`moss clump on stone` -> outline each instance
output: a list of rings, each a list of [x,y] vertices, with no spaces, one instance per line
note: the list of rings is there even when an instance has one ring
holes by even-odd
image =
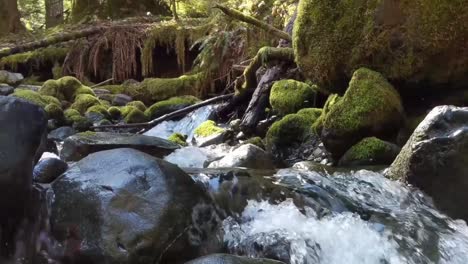
[[[16,89],[14,93],[11,95],[20,98],[37,105],[43,108],[50,104],[55,104],[59,106],[60,106],[60,101],[55,98],[51,96],[48,96],[42,95],[37,92],[30,90],[26,90]]]
[[[20,53],[4,57],[0,61],[0,68],[4,68],[7,67],[15,71],[18,69],[18,65],[27,64],[35,65],[36,68],[45,63],[57,63],[63,61],[67,54],[70,48],[56,47],[47,47],[28,52]]]
[[[264,144],[262,138],[258,137],[253,137],[251,138],[250,138],[244,141],[243,144],[252,144],[260,148],[265,150],[266,149]]]
[[[113,107],[108,108],[108,110],[107,110],[109,114],[112,119],[116,120],[120,118],[122,114],[121,115],[121,111],[119,107],[111,106]]]
[[[62,109],[59,105],[52,103],[50,104],[49,104],[45,107],[45,111],[47,112],[49,118],[52,119],[59,120],[63,120],[64,118],[64,114]]]
[[[145,112],[146,115],[151,119],[153,119],[161,116],[168,113],[181,109],[194,104],[200,101],[199,99],[193,96],[181,96],[179,97],[174,97],[167,100],[161,101],[154,104],[148,108]]]
[[[377,0],[357,1],[304,0],[299,2],[297,18],[294,25],[293,44],[296,61],[303,73],[321,87],[328,87],[330,91],[336,91],[339,86],[333,85],[344,81],[343,77],[349,77],[358,67],[365,66],[375,69],[391,80],[418,82],[425,81],[429,83],[438,84],[454,81],[467,80],[466,71],[468,56],[459,56],[468,53],[466,42],[468,31],[466,25],[468,6],[464,0],[425,0],[403,1],[383,1]]]
[[[174,133],[167,139],[170,141],[182,146],[188,146],[188,143],[186,141],[187,136],[185,136],[179,133]]]
[[[282,80],[274,83],[271,90],[270,97],[270,103],[273,109],[282,115],[294,113],[303,108],[309,106],[313,106],[316,93],[317,89],[305,83],[292,80]]]
[[[339,163],[341,165],[389,165],[398,154],[399,152],[399,147],[395,145],[385,141],[379,139],[375,137],[368,137],[370,138],[365,138],[353,146],[344,154]]]
[[[138,123],[147,122],[148,120],[147,116],[144,113],[144,112],[135,107],[130,106],[128,107],[127,107],[124,114],[124,111],[122,111],[123,116],[124,115],[124,119],[125,123],[131,124],[132,123]]]
[[[207,120],[201,124],[194,130],[194,134],[197,136],[203,137],[207,137],[215,134],[222,133],[226,130],[225,129],[218,126],[217,126],[215,122],[211,120]]]
[[[347,90],[342,99],[334,103],[330,108],[323,121],[322,138],[327,149],[336,157],[341,156],[347,149],[366,136],[387,136],[396,134],[404,119],[404,115],[403,108],[399,94],[391,84],[380,74],[376,72],[365,68],[361,68],[355,72]]]
[[[64,114],[66,123],[72,125],[76,130],[81,131],[86,131],[92,124],[89,120],[80,114],[77,110],[69,108],[70,109],[65,110]]]
[[[86,113],[98,113],[106,117],[110,116],[106,106],[102,105],[95,105],[90,107],[86,110]]]
[[[268,149],[273,150],[271,149],[291,146],[295,143],[300,143],[304,141],[308,136],[312,134],[311,126],[315,120],[309,116],[303,113],[304,114],[291,114],[287,115],[280,120],[272,124],[267,133],[265,139],[266,144]]]
[[[313,131],[318,135],[320,135],[323,127],[323,121],[328,113],[331,107],[342,98],[337,94],[331,94],[327,99],[322,110],[321,114],[313,124],[312,127]]]
[[[88,108],[93,107],[91,106],[101,105],[101,103],[98,98],[88,94],[80,94],[75,98],[75,102],[69,107],[76,110],[81,114],[85,114]]]
[[[99,89],[103,89],[108,91],[113,94],[124,94],[126,89],[124,85],[106,85],[104,86],[99,87]]]
[[[71,124],[77,120],[83,117],[81,115],[77,110],[73,109],[70,109],[70,108],[64,111],[65,120],[67,121],[67,123]]]
[[[143,102],[139,101],[132,101],[127,104],[127,106],[131,106],[135,107],[141,111],[143,111],[144,112],[147,108],[145,104]]]
[[[196,95],[200,88],[200,86],[204,84],[204,78],[206,77],[202,72],[197,74],[189,75],[183,75],[177,78],[148,78],[139,84],[129,85],[126,89],[126,93],[136,100],[140,100],[147,104],[168,99],[172,97],[187,95]]]
[[[65,100],[70,102],[74,102],[77,96],[82,94],[86,94],[96,96],[91,88],[83,85],[79,80],[75,78],[70,76],[66,76],[61,78],[57,80],[49,80],[45,82],[39,90],[39,93],[43,95],[53,96],[61,100]]]

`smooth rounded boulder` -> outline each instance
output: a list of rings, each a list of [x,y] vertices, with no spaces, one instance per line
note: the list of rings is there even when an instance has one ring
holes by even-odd
[[[8,256],[14,252],[14,244],[13,240],[18,227],[25,217],[32,193],[32,174],[34,163],[42,154],[42,150],[46,142],[46,135],[47,123],[46,114],[40,107],[17,98],[11,97],[0,96],[0,205],[0,209],[2,213],[2,217],[0,217],[0,256]]]
[[[68,169],[68,164],[60,159],[54,158],[46,158],[39,161],[37,165],[34,167],[33,174],[33,179],[35,182],[47,184],[52,182],[63,173]]]
[[[124,148],[98,152],[90,155],[77,163],[51,185],[55,196],[51,208],[51,223],[53,236],[64,246],[71,245],[66,257],[72,261],[78,258],[86,258],[92,263],[144,264],[157,262],[162,263],[180,263],[216,251],[218,246],[215,234],[221,222],[211,200],[202,188],[193,181],[191,177],[174,165],[133,149]]]
[[[423,190],[433,198],[436,206],[447,213],[451,217],[463,219],[468,222],[468,209],[465,204],[468,199],[468,107],[440,106],[433,109],[419,125],[405,145],[387,172],[388,177],[405,181]]]

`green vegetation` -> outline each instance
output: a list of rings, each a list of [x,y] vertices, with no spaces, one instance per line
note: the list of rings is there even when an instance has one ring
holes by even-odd
[[[343,157],[340,161],[340,165],[389,165],[397,155],[399,152],[399,148],[391,143],[381,140],[375,137],[371,137],[369,138],[365,138],[353,146],[345,153]]]
[[[26,64],[33,65],[37,68],[48,62],[53,64],[62,62],[66,56],[70,48],[58,47],[53,47],[53,46],[35,50],[30,52],[20,53],[8,56],[0,59],[0,68],[7,68],[17,71],[19,65]]]
[[[194,134],[198,136],[205,137],[207,137],[215,134],[222,133],[226,130],[222,128],[217,126],[215,122],[211,120],[208,120],[204,122],[199,126],[195,129]]]
[[[45,95],[56,97],[60,100],[65,100],[70,102],[74,102],[76,98],[80,95],[86,94],[88,95],[95,96],[95,95],[92,89],[88,87],[83,85],[79,80],[75,78],[70,76],[66,76],[61,78],[57,80],[49,80],[45,82],[39,91],[40,94]]]
[[[76,98],[74,103],[69,107],[76,110],[81,114],[84,114],[90,107],[98,105],[101,105],[101,102],[95,97],[89,94],[78,94]]]
[[[26,90],[16,89],[12,96],[18,97],[35,104],[43,108],[50,104],[54,104],[58,106],[60,106],[60,101],[55,98],[51,96],[41,95],[40,93],[30,90]]]
[[[186,142],[187,136],[185,136],[179,133],[173,133],[168,139],[168,140],[181,146],[188,146],[188,143]]]
[[[168,113],[181,109],[190,105],[192,105],[200,101],[199,99],[193,96],[182,96],[180,97],[174,97],[167,100],[161,101],[154,104],[148,108],[145,112],[145,114],[149,117],[147,118],[153,119],[161,116]]]
[[[253,137],[251,138],[250,138],[243,142],[243,144],[252,144],[264,150],[266,149],[265,144],[264,146],[263,140],[259,137]]]
[[[47,112],[49,119],[53,119],[58,120],[60,121],[64,119],[64,114],[62,108],[58,105],[54,103],[50,103],[45,107],[45,111]]]
[[[144,112],[147,109],[144,103],[140,101],[132,101],[127,104],[127,106],[132,106]]]
[[[309,106],[313,106],[316,93],[316,89],[308,84],[300,82],[293,80],[282,80],[274,83],[271,90],[270,97],[270,103],[273,109],[282,115],[294,113],[303,108]]]

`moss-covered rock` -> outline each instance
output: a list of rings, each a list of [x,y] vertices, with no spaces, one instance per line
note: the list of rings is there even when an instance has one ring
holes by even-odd
[[[423,82],[436,85],[452,82],[462,84],[467,82],[466,68],[468,64],[468,47],[465,42],[468,37],[467,17],[468,7],[465,0],[436,0],[391,1],[383,0],[349,1],[301,0],[298,7],[298,15],[294,25],[293,44],[296,61],[307,77],[322,87],[328,87],[330,91],[336,91],[340,84],[358,68],[364,66],[377,70],[391,80],[410,82]]]
[[[141,111],[143,111],[144,112],[147,108],[145,104],[143,102],[139,101],[132,101],[127,104],[127,106],[131,106],[135,107]]]
[[[275,149],[292,146],[295,143],[303,142],[312,132],[311,126],[314,122],[305,115],[293,114],[289,114],[284,117],[280,120],[275,122],[269,129],[265,137],[266,145],[268,149],[274,151]]]
[[[65,100],[70,102],[74,102],[77,96],[82,94],[86,94],[96,96],[91,88],[84,85],[77,79],[71,76],[67,76],[61,78],[57,80],[49,80],[45,82],[39,90],[39,93],[43,95],[53,96],[61,100]]]
[[[151,119],[153,119],[161,116],[168,113],[181,109],[194,104],[200,101],[199,99],[193,96],[181,96],[179,97],[174,97],[167,100],[161,101],[154,104],[148,108],[145,112],[146,115]]]
[[[89,108],[93,106],[101,105],[101,103],[98,98],[92,95],[88,94],[80,94],[76,96],[74,103],[70,106],[71,108],[76,110],[81,114],[85,114],[88,109]]]
[[[282,115],[294,113],[301,109],[309,106],[313,106],[314,100],[316,93],[316,88],[313,87],[305,83],[292,80],[282,80],[274,83],[271,90],[270,97],[270,103],[273,109]]]
[[[110,116],[106,106],[102,105],[95,105],[90,107],[86,110],[86,114],[91,113],[98,113],[106,117],[108,117]]]
[[[72,127],[78,131],[86,131],[92,124],[89,120],[80,114],[77,110],[70,108],[66,110],[65,109],[64,114],[66,123],[72,125]]]
[[[266,149],[265,144],[263,142],[262,138],[258,137],[253,137],[244,141],[242,144],[251,144],[256,146],[264,150]]]
[[[110,93],[115,94],[124,94],[126,89],[124,85],[106,85],[104,86],[100,86],[98,89],[108,90]]]
[[[340,166],[355,166],[378,165],[390,165],[399,153],[401,149],[396,145],[379,139],[375,137],[368,137],[370,138],[365,138],[350,148],[343,156],[340,160],[339,163]]]
[[[49,119],[54,119],[60,121],[64,120],[64,114],[62,109],[59,105],[52,103],[50,104],[49,104],[45,107],[45,111],[47,112]]]
[[[61,105],[59,100],[57,98],[50,96],[42,95],[37,92],[30,90],[26,90],[16,89],[12,96],[24,99],[25,100],[35,104],[43,108],[50,104],[55,104],[59,106]]]
[[[187,136],[185,136],[179,133],[174,133],[170,136],[169,136],[168,140],[179,145],[184,146],[188,146],[188,143],[186,142]]]
[[[134,123],[138,123],[147,122],[148,120],[147,116],[144,113],[144,112],[137,108],[133,106],[126,106],[121,108],[121,113],[123,117],[125,122],[129,124]]]
[[[391,84],[380,74],[376,72],[365,68],[361,68],[355,72],[347,90],[342,99],[336,101],[333,105],[329,106],[329,111],[323,120],[323,128],[321,132],[321,138],[327,150],[331,152],[336,159],[340,158],[350,147],[362,139],[366,137],[376,136],[380,138],[386,138],[395,137],[404,119],[404,115],[403,108],[399,94]]]
[[[118,107],[113,106],[109,108],[107,109],[109,110],[107,110],[109,114],[112,119],[116,120],[120,118],[122,114],[120,108]]]
[[[321,114],[313,124],[312,127],[313,131],[318,135],[320,135],[323,127],[323,122],[331,107],[342,98],[337,94],[332,94],[331,96],[330,94],[326,101],[322,110]]]
[[[211,120],[207,120],[198,126],[194,131],[194,135],[202,137],[207,137],[217,134],[225,132],[225,129],[218,126],[217,126],[215,122]]]

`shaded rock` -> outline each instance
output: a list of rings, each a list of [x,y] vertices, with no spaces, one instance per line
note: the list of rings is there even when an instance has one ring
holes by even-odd
[[[115,95],[112,101],[112,105],[119,106],[124,106],[133,101],[132,97],[129,96],[124,94],[119,94]]]
[[[71,127],[67,126],[63,126],[65,127],[60,127],[51,131],[48,135],[48,139],[50,139],[56,141],[63,141],[70,136],[71,136],[77,133],[77,131]]]
[[[402,103],[399,94],[391,84],[380,74],[376,72],[362,67],[355,72],[347,90],[342,98],[336,98],[334,103],[329,106],[329,110],[324,118],[321,133],[321,138],[327,150],[330,151],[335,159],[339,159],[349,148],[364,138],[375,136],[384,139],[394,138],[403,124],[404,114]]]
[[[34,85],[20,84],[20,85],[16,87],[16,89],[21,90],[28,90],[38,92],[40,90],[41,86]]]
[[[74,251],[68,253],[68,257],[73,260],[77,253],[88,258],[88,263],[119,263],[123,264],[144,263],[151,263],[157,260],[161,263],[178,263],[211,253],[213,248],[218,251],[218,241],[213,236],[220,223],[211,200],[205,192],[186,174],[176,166],[133,149],[117,149],[95,153],[77,163],[51,185],[55,198],[51,206],[51,223],[53,236],[63,244],[75,243],[76,247]]]
[[[67,138],[64,142],[61,154],[61,158],[67,161],[77,161],[87,156],[88,154],[104,150],[120,148],[131,148],[136,149],[157,157],[164,157],[180,147],[178,145],[167,140],[155,137],[133,134],[125,134],[106,132],[85,132],[83,133],[79,133]]]
[[[438,207],[454,218],[461,218],[468,221],[468,211],[466,204],[468,197],[468,107],[440,106],[433,109],[418,126],[386,174],[393,179],[400,179],[420,188],[431,196]]]
[[[41,156],[46,143],[46,134],[47,124],[46,113],[38,106],[17,98],[0,96],[0,203],[0,207],[4,213],[0,220],[0,231],[2,235],[0,238],[0,255],[14,253],[15,243],[12,241],[19,226],[24,219],[30,204],[30,197],[32,193],[32,176],[33,166],[35,162]]]
[[[227,130],[218,126],[217,126],[215,122],[211,120],[207,120],[199,125],[194,131],[194,136],[192,142],[199,147],[203,147],[211,145],[223,143],[231,132]]]
[[[25,79],[21,73],[14,73],[2,70],[0,70],[0,83],[5,83],[9,85],[16,85],[20,83],[20,82]]]
[[[47,158],[39,161],[39,163],[34,167],[33,174],[33,181],[40,183],[49,183],[53,182],[56,178],[65,172],[68,168],[68,164],[60,159],[54,158]]]
[[[212,162],[208,167],[211,168],[218,168],[222,167],[226,168],[235,167],[243,167],[255,169],[270,169],[274,168],[273,162],[271,156],[262,149],[252,144],[246,144],[240,146],[220,160]]]
[[[6,84],[1,84],[0,82],[0,96],[6,96],[12,94],[14,92],[14,88]]]
[[[105,89],[98,88],[94,88],[93,91],[96,95],[96,96],[108,94],[112,94],[111,93],[109,90]]]
[[[347,151],[340,160],[339,163],[340,166],[354,166],[377,165],[390,165],[394,160],[399,153],[401,148],[394,144],[389,142],[384,141],[374,137],[366,138],[362,140]]]
[[[284,263],[275,260],[265,259],[252,258],[225,254],[215,254],[206,256],[187,262],[186,264],[279,264]]]

